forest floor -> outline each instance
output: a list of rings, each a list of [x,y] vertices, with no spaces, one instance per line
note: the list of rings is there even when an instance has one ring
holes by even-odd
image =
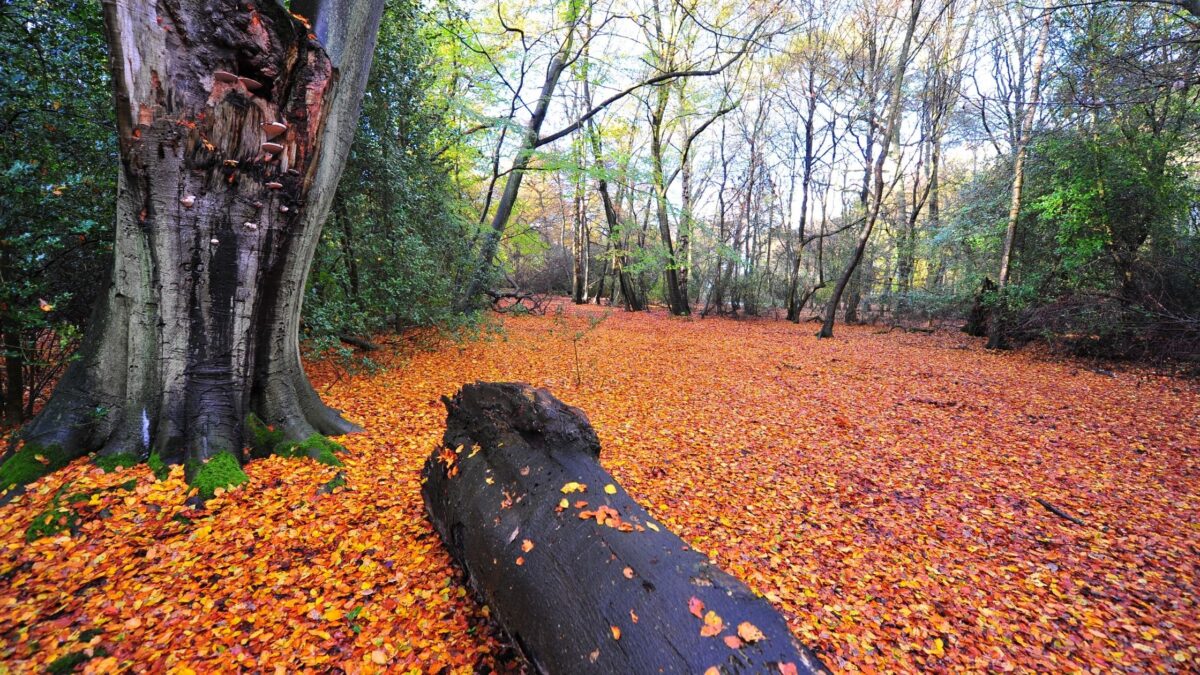
[[[345,486],[325,495],[317,492],[339,469],[276,457],[248,465],[249,484],[219,496],[203,511],[186,508],[181,469],[156,483],[144,465],[107,474],[83,460],[35,484],[28,495],[0,509],[0,670],[35,671],[72,652],[94,673],[123,669],[181,672],[326,670],[439,672],[520,668],[482,608],[466,591],[424,515],[417,472],[443,433],[445,411],[438,398],[473,380],[527,380],[587,412],[603,442],[602,464],[660,520],[768,598],[787,618],[796,635],[838,671],[1197,671],[1200,657],[1200,385],[1135,369],[1110,374],[1026,353],[990,353],[962,334],[918,335],[838,326],[836,339],[817,341],[814,326],[774,321],[690,320],[568,306],[562,316],[508,317],[499,333],[460,343],[427,332],[394,339],[387,371],[339,378],[327,362],[312,369],[325,399],[368,429],[346,440]],[[100,491],[80,507],[79,533],[25,542],[25,527],[59,494],[111,487],[135,479],[131,491]]]

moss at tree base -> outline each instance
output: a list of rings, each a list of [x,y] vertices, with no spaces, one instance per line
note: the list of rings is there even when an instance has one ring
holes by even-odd
[[[169,467],[163,461],[158,453],[154,452],[149,457],[146,464],[158,481],[166,480],[169,477],[170,471]]]
[[[79,524],[79,518],[75,511],[63,504],[63,494],[70,487],[69,482],[58,489],[45,509],[35,517],[25,531],[25,542],[32,542],[38,539],[55,536],[65,531],[76,532]]]
[[[131,453],[121,453],[110,455],[95,455],[92,460],[95,465],[103,469],[107,474],[115,471],[118,467],[123,468],[127,468],[132,467],[140,463],[138,457]]]
[[[318,462],[332,466],[342,466],[342,462],[336,457],[336,453],[345,451],[344,447],[320,434],[314,434],[299,442],[288,440],[284,432],[276,430],[262,421],[257,415],[252,413],[247,416],[245,423],[245,430],[251,458],[264,458],[273,454],[281,457],[290,458],[308,457]]]
[[[75,672],[77,667],[89,661],[94,658],[102,658],[108,656],[107,650],[102,647],[98,647],[93,650],[91,655],[82,650],[71,652],[56,659],[47,666],[46,672],[52,675],[64,675]]]
[[[344,447],[337,443],[319,434],[314,434],[299,443],[288,442],[278,444],[275,448],[274,453],[279,456],[292,458],[307,457],[325,465],[341,467],[343,464],[334,453],[344,451]]]
[[[45,509],[30,523],[25,532],[26,542],[32,542],[41,538],[55,536],[63,532],[70,532],[71,536],[77,535],[84,517],[79,509],[86,506],[93,496],[115,491],[131,491],[136,488],[137,480],[132,479],[118,485],[85,492],[78,492],[63,496],[72,484],[66,483],[58,489]]]
[[[319,493],[324,494],[331,494],[339,488],[345,487],[347,484],[346,478],[344,472],[339,471],[332,479],[321,486],[318,490]]]
[[[193,463],[188,465],[189,484],[198,489],[200,497],[205,500],[212,498],[218,488],[228,489],[249,481],[236,457],[228,451],[222,451],[204,463]]]
[[[259,459],[267,457],[274,453],[277,446],[288,443],[286,437],[282,431],[278,431],[265,423],[255,413],[250,413],[246,418],[244,427],[245,431],[246,441],[251,451],[250,454],[252,458]]]
[[[58,446],[45,447],[33,444],[26,444],[0,466],[0,491],[5,491],[17,486],[23,486],[67,465],[70,460]]]

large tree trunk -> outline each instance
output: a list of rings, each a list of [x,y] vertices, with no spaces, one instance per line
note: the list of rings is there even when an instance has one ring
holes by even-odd
[[[434,452],[424,466],[422,492],[431,520],[477,592],[538,673],[701,673],[715,667],[720,672],[826,672],[818,658],[794,640],[783,618],[765,601],[660,525],[599,466],[600,441],[582,411],[562,404],[545,390],[518,384],[479,383],[465,386],[453,399],[444,399],[449,412],[443,449]]]
[[[68,370],[42,414],[23,432],[26,443],[55,448],[66,459],[94,450],[145,456],[156,451],[165,462],[202,461],[224,450],[242,459],[244,419],[251,411],[293,439],[348,432],[356,428],[322,403],[301,369],[298,341],[300,311],[308,270],[354,134],[383,2],[295,2],[292,9],[309,17],[312,25],[274,1],[251,5],[233,0],[161,0],[157,3],[106,2],[104,7],[116,101],[120,159],[114,269],[77,362]]]

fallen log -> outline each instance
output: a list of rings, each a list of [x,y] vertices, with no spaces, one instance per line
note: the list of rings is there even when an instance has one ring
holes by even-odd
[[[379,345],[369,340],[351,335],[347,334],[339,334],[338,337],[341,342],[345,343],[358,348],[364,351],[376,351],[380,349]]]
[[[599,465],[600,442],[583,412],[560,402],[543,389],[513,383],[478,383],[464,386],[452,399],[443,399],[449,412],[443,445],[430,456],[423,469],[422,491],[429,517],[476,592],[537,673],[827,673],[819,658],[795,641],[784,619],[765,601],[657,522]]]

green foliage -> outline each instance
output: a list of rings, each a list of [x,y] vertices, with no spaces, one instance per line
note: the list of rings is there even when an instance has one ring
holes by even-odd
[[[1122,283],[1147,243],[1169,239],[1186,216],[1191,193],[1184,173],[1169,158],[1169,149],[1163,146],[1164,139],[1148,134],[1123,134],[1113,127],[1100,134],[1069,133],[1047,137],[1034,148],[1037,159],[1031,182],[1039,194],[1030,204],[1042,227],[1047,228],[1056,245],[1054,251],[1075,283],[1104,286]],[[1097,272],[1111,265],[1109,272]]]
[[[238,460],[231,452],[222,451],[203,463],[192,463],[188,465],[189,484],[198,489],[199,498],[206,500],[212,498],[216,489],[221,488],[229,489],[245,483],[248,479],[242,469]]]
[[[25,444],[22,448],[8,458],[0,467],[0,491],[27,484],[68,464],[68,459],[58,446],[45,447],[34,444]]]
[[[65,366],[82,325],[86,323],[109,264],[117,162],[101,4],[96,0],[52,4],[38,0],[16,0],[0,4],[0,61],[5,64],[4,84],[0,94],[0,332],[10,339],[2,358],[19,362],[25,369],[27,387],[40,388]],[[32,396],[26,396],[26,412],[32,409]]]
[[[415,2],[390,3],[385,12],[357,134],[310,276],[305,305],[304,328],[309,339],[347,334],[370,334],[385,330],[456,321],[453,310],[454,292],[470,268],[472,252],[468,223],[458,209],[436,137],[444,123],[445,108],[429,103],[431,80],[430,48],[422,35],[422,16]],[[320,346],[334,347],[332,339]],[[315,351],[338,355],[339,351]]]

